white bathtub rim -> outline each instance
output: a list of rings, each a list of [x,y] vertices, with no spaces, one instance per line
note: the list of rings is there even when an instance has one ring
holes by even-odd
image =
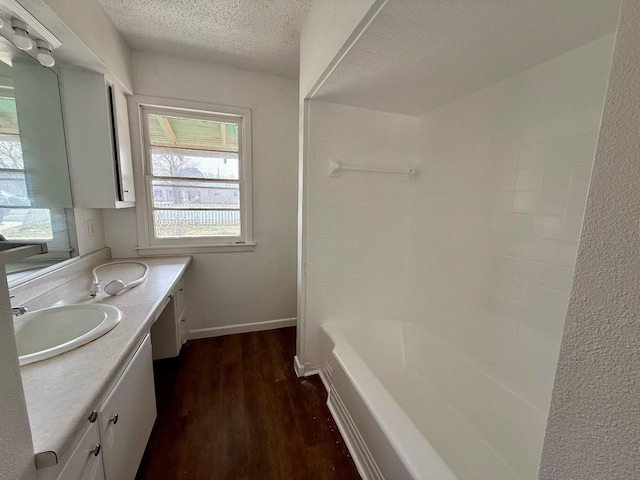
[[[349,340],[351,335],[362,331],[362,328],[371,328],[378,324],[393,325],[392,329],[397,328],[404,330],[400,346],[404,353],[406,328],[413,327],[420,329],[425,329],[422,325],[412,322],[393,320],[376,319],[365,321],[360,320],[334,321],[328,322],[322,325],[322,329],[330,339],[335,352],[337,345],[342,345],[337,352],[351,350],[350,362],[359,364],[361,369],[365,369],[368,375],[372,378],[371,385],[375,385],[380,393],[374,394],[381,398],[387,396],[391,402],[396,405],[396,413],[401,414],[409,425],[414,429],[416,434],[428,445],[428,449],[438,456],[444,465],[451,473],[452,477],[424,477],[419,475],[413,478],[440,480],[446,478],[458,479],[448,465],[430,443],[428,439],[415,424],[389,391],[379,379],[363,358],[358,354],[357,345],[352,345]],[[362,387],[349,370],[344,367],[344,363],[340,361],[342,369],[346,374],[357,393],[369,410],[388,439],[394,450],[405,466],[411,465],[411,460],[407,459],[402,449],[398,447],[398,438],[391,433],[386,423],[382,421],[377,410],[371,407],[370,396],[363,394]],[[500,387],[506,390],[512,395],[538,412],[541,412],[535,406],[505,385],[492,374],[474,365],[470,358],[460,352],[456,353],[469,367],[474,369],[494,382]],[[478,435],[478,438],[486,448],[492,452],[495,457],[505,469],[513,473],[513,478],[524,479],[482,436]],[[457,412],[454,413],[475,433],[473,426],[469,425],[466,419]],[[410,473],[415,475],[413,466]],[[392,429],[394,422],[389,422]],[[434,334],[426,329],[429,334]],[[350,354],[344,352],[345,356]],[[442,342],[442,338],[437,338]]]
[[[343,338],[346,331],[352,327],[356,326],[364,322],[358,321],[333,321],[326,322],[321,325],[321,329],[327,334],[332,341],[334,345],[338,343],[338,340]]]
[[[347,344],[346,340],[341,342],[338,336],[333,352],[347,376],[383,432],[396,453],[413,478],[419,479],[446,480],[458,480],[442,458],[418,429],[401,407],[354,350]],[[366,393],[363,387],[363,380],[367,382]],[[349,368],[345,367],[345,361],[349,364]],[[381,415],[382,410],[385,414]]]

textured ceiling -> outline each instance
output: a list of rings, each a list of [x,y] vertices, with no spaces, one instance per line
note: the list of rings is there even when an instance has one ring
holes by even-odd
[[[297,79],[299,66],[299,36],[301,27],[312,0],[98,0],[132,49],[205,60],[245,69],[265,72]]]
[[[314,97],[327,101],[413,115],[419,115],[464,95],[481,89],[614,31],[617,25],[620,0],[390,0],[350,49]]]

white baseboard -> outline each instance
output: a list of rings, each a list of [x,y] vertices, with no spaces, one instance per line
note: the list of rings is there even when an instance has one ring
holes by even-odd
[[[296,326],[297,322],[297,318],[287,318],[260,322],[248,323],[242,324],[191,330],[188,333],[187,339],[189,340],[216,337],[221,336],[242,333],[262,331],[287,327]]]
[[[330,381],[327,377],[325,372],[321,369],[319,371],[319,375],[325,389],[328,395],[331,389],[330,382]]]
[[[310,366],[306,366],[301,363],[297,355],[294,358],[294,370],[298,378],[299,377],[305,377],[315,375],[320,373],[320,369]]]
[[[304,364],[301,363],[297,355],[295,355],[294,358],[294,370],[296,374],[297,377],[303,377],[304,375],[305,367],[304,369]]]

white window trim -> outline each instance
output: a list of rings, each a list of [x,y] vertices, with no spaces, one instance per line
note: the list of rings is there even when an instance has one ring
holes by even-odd
[[[228,252],[240,252],[253,251],[256,244],[254,240],[252,213],[253,208],[252,195],[253,186],[252,177],[252,109],[137,95],[129,97],[129,107],[131,113],[132,141],[136,189],[145,194],[138,197],[136,209],[138,236],[138,245],[136,249],[140,255],[165,255]],[[185,113],[195,114],[236,116],[241,119],[241,135],[240,156],[242,164],[241,170],[244,186],[241,191],[240,199],[243,242],[230,241],[222,237],[208,239],[203,237],[175,239],[164,241],[155,240],[151,231],[151,193],[146,180],[148,164],[146,160],[146,145],[144,117],[141,112],[143,108],[166,110],[176,110],[176,114]]]

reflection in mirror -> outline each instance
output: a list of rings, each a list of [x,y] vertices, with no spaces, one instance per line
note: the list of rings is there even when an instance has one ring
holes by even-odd
[[[42,66],[33,58],[19,50],[4,38],[0,38],[0,234],[10,240],[46,241],[50,253],[28,258],[6,265],[7,275],[10,284],[38,270],[77,255],[77,247],[60,99],[57,75],[53,71]]]

